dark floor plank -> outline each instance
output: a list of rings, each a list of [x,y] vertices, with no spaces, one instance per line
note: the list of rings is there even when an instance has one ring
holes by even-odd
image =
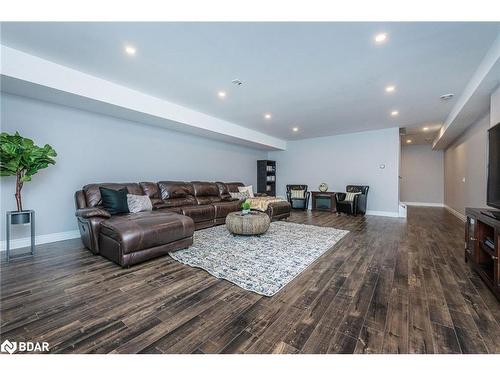
[[[324,212],[294,211],[288,221],[350,230],[349,234],[273,297],[264,297],[242,289],[224,280],[218,280],[204,271],[181,264],[166,256],[127,269],[123,269],[83,248],[79,239],[38,246],[35,257],[16,260],[8,264],[2,262],[0,271],[0,340],[49,341],[53,352],[68,353],[350,353],[500,353],[500,304],[478,277],[463,260],[463,223],[444,209],[409,207],[407,220],[371,216],[359,217],[339,216]]]

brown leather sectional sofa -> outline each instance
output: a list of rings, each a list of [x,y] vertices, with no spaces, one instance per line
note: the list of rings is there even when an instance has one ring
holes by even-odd
[[[193,231],[225,223],[226,216],[231,212],[240,210],[242,201],[231,198],[230,192],[238,192],[238,186],[244,186],[244,183],[202,182],[161,181],[157,183],[152,182],[130,183],[104,183],[87,185],[75,193],[76,215],[81,238],[85,246],[95,254],[99,254],[123,266],[128,266],[163,255],[169,252],[189,247],[193,242]],[[130,194],[148,195],[153,205],[153,211],[146,212],[111,215],[102,207],[99,187],[105,187],[117,190],[126,187]],[[267,213],[272,220],[284,219],[290,215],[290,206],[288,202],[270,203]]]

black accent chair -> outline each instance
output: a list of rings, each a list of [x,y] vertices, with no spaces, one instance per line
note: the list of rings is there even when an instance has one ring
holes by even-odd
[[[310,192],[307,191],[308,186],[306,185],[286,185],[286,189],[287,193],[286,192],[288,202],[290,203],[292,209],[298,209],[307,210],[308,208],[309,200],[310,196]],[[303,190],[304,194],[303,198],[292,198],[291,193],[292,190]]]
[[[340,213],[345,213],[351,215],[351,214],[355,215],[360,214],[364,215],[366,212],[367,201],[367,197],[369,186],[355,185],[347,185],[346,188],[346,192],[361,193],[355,195],[353,201],[345,201],[346,193],[337,193],[335,196],[337,212]]]

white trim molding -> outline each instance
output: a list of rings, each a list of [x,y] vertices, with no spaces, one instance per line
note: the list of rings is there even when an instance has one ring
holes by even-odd
[[[77,230],[63,232],[53,233],[35,236],[35,244],[37,245],[65,240],[72,239],[80,237],[80,232]],[[31,241],[30,237],[20,238],[11,240],[10,245],[10,249],[16,249],[30,246]],[[0,251],[6,251],[6,241],[2,240],[0,243]]]
[[[399,210],[398,215],[400,218],[407,218],[407,206],[404,202],[400,202],[399,206]]]
[[[2,91],[17,95],[24,96],[137,122],[183,132],[266,150],[286,150],[286,141],[269,135],[165,100],[79,71],[0,44],[2,59],[0,70]]]
[[[466,220],[466,216],[453,208],[445,204],[444,207],[452,214],[461,220],[461,221],[465,222]]]
[[[424,202],[401,202],[409,206],[413,206],[432,207],[444,207],[444,204],[442,203]]]
[[[399,212],[385,211],[380,211],[368,210],[366,213],[366,215],[377,216],[392,217],[399,218]]]

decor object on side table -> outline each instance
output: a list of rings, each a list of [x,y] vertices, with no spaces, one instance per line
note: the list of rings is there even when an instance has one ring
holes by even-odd
[[[310,192],[307,191],[308,187],[307,185],[286,185],[287,199],[293,209],[298,209],[307,210],[309,202]]]
[[[328,189],[328,185],[325,183],[321,183],[318,188],[319,191],[322,192],[326,192]]]
[[[10,258],[10,225],[31,223],[31,250],[30,254],[34,255],[34,241],[35,231],[33,210],[23,210],[21,193],[24,183],[31,181],[33,175],[52,164],[56,164],[54,158],[58,155],[53,148],[47,144],[42,147],[36,146],[32,140],[21,136],[18,132],[13,135],[3,132],[0,135],[0,176],[4,177],[11,176],[16,176],[16,190],[15,195],[17,207],[17,211],[13,211],[7,212],[7,219],[6,223],[7,229],[6,247],[7,251],[7,262]]]
[[[364,215],[366,212],[367,201],[367,197],[369,186],[357,185],[347,185],[346,188],[346,193],[338,193],[335,195],[337,210],[338,213],[342,212],[351,215],[351,214],[355,215],[360,214]]]
[[[244,235],[250,236],[251,235],[257,235],[265,233],[268,229],[270,224],[270,220],[269,216],[265,213],[254,211],[252,211],[246,215],[241,212],[235,212],[229,213],[226,219],[226,227],[229,232],[233,234]]]

